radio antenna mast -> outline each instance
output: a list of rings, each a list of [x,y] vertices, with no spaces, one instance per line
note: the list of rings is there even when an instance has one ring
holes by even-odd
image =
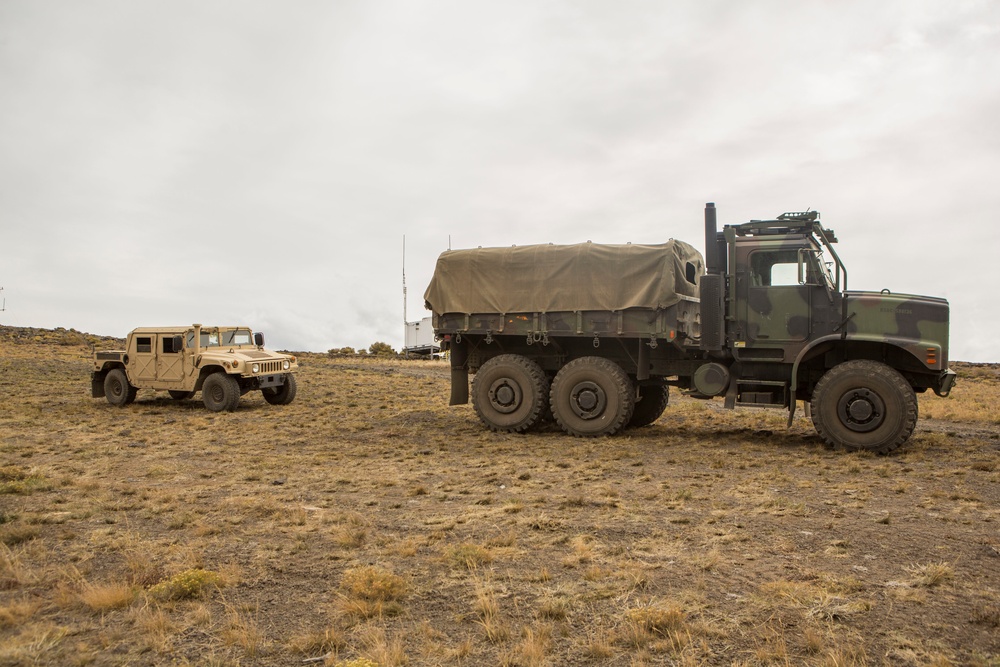
[[[403,317],[404,326],[407,322],[407,292],[405,272],[405,234],[403,235],[402,256],[402,280],[403,302],[403,312],[404,318]]]
[[[2,303],[0,303],[0,312],[6,311],[5,310],[5,297],[1,297],[4,289],[3,287],[0,287],[0,296],[2,299]]]

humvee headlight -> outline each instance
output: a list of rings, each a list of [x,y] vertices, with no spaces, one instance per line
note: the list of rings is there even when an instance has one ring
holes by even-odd
[[[286,359],[283,363],[283,369],[285,370],[289,370],[290,368],[290,362],[287,360]]]
[[[252,365],[252,373],[256,374],[259,373],[260,369],[260,364],[256,363]]]
[[[239,367],[239,360],[234,360],[232,363],[232,367],[235,369]]]

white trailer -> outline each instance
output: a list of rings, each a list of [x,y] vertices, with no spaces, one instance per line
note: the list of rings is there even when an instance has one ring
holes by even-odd
[[[405,357],[414,356],[422,356],[434,358],[440,353],[440,346],[436,341],[431,317],[426,317],[416,322],[405,322],[405,331],[403,352]]]

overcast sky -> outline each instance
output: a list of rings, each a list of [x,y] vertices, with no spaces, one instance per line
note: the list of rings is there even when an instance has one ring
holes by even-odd
[[[678,237],[703,250],[703,203],[716,201],[721,225],[813,207],[837,233],[851,287],[944,296],[951,301],[952,359],[1000,362],[1000,222],[1000,3],[993,0],[771,1],[583,1],[365,0],[316,2],[0,0],[0,285],[7,302],[0,323],[122,336],[134,326],[240,322],[267,333],[269,347],[317,351],[384,341],[399,349],[403,343],[403,236],[409,320],[424,317],[422,297],[438,254],[448,248],[555,242],[656,243]]]

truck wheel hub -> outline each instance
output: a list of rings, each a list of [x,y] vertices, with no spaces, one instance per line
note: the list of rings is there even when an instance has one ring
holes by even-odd
[[[513,412],[520,406],[521,402],[522,394],[519,386],[511,383],[505,377],[494,382],[490,387],[489,396],[490,402],[493,408],[499,412],[506,414]]]
[[[592,419],[598,417],[604,412],[607,402],[606,394],[598,384],[587,380],[575,386],[571,396],[570,406],[573,412],[579,417],[585,419]]]
[[[885,414],[885,405],[878,395],[867,389],[856,389],[845,393],[841,398],[838,404],[838,413],[843,424],[852,431],[859,432],[868,432],[874,430],[883,422]]]

